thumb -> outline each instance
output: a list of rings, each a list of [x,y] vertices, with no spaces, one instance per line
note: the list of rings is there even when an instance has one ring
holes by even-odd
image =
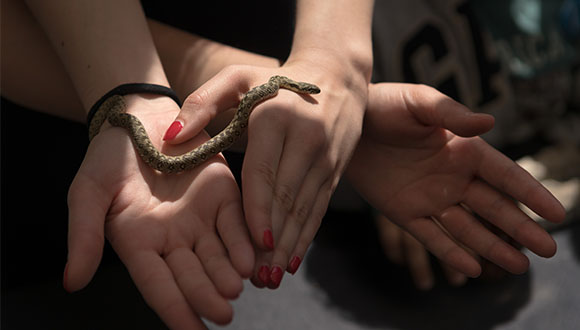
[[[422,123],[427,125],[445,128],[453,133],[463,137],[471,137],[485,133],[492,129],[494,125],[494,117],[488,114],[478,113],[473,112],[465,106],[457,102],[434,88],[422,85],[416,85],[412,87],[420,90],[405,94],[405,98],[416,98],[419,94],[424,102],[417,102],[417,100],[405,100],[411,111]]]
[[[82,289],[89,283],[96,271],[101,260],[104,243],[104,226],[106,214],[111,201],[91,183],[90,179],[77,175],[69,190],[68,196],[69,218],[68,249],[68,258],[64,273],[63,281],[63,285],[66,291],[73,292]]]
[[[208,81],[187,97],[180,112],[165,134],[163,140],[173,144],[178,144],[188,140],[194,137],[212,121],[218,114],[232,108],[237,107],[242,94],[249,89],[249,75],[245,75],[239,70],[228,68],[219,72],[218,74]]]

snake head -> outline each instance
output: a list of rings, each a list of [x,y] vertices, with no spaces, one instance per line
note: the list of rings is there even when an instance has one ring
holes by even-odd
[[[319,87],[313,84],[307,83],[300,83],[303,84],[302,89],[305,93],[312,94],[319,94],[321,91]]]
[[[268,84],[274,84],[282,88],[288,89],[293,91],[297,93],[310,94],[316,94],[320,93],[319,87],[313,84],[308,83],[304,82],[298,82],[283,76],[276,75],[271,77]]]

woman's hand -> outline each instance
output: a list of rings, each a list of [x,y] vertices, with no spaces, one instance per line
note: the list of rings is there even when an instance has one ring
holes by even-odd
[[[521,202],[546,219],[555,222],[563,221],[565,214],[563,207],[545,188],[523,169],[476,136],[489,130],[493,125],[493,118],[487,115],[475,114],[432,88],[420,85],[400,84],[378,84],[369,86],[369,100],[362,139],[346,172],[350,182],[375,208],[412,235],[437,257],[459,272],[474,278],[481,273],[480,265],[467,249],[513,273],[524,273],[530,263],[523,254],[489,230],[481,221],[487,221],[533,252],[544,257],[551,257],[556,251],[556,245],[550,235],[518,208],[513,200]]]
[[[432,288],[435,283],[429,252],[425,248],[417,239],[381,214],[377,214],[375,218],[375,223],[380,241],[386,257],[392,262],[407,268],[411,276],[416,287],[421,290],[428,290]],[[466,283],[467,279],[465,275],[455,270],[441,262],[441,266],[449,283],[455,286],[460,286]]]
[[[161,174],[151,169],[139,158],[126,131],[119,128],[104,127],[93,140],[69,191],[69,254],[65,277],[65,288],[70,291],[79,290],[89,282],[99,264],[105,237],[108,239],[129,271],[135,283],[147,302],[171,328],[204,328],[200,316],[222,325],[232,319],[232,310],[227,300],[236,298],[242,290],[242,278],[251,276],[254,263],[254,254],[243,218],[240,195],[233,177],[221,156],[215,157],[194,170],[172,175]],[[179,109],[167,96],[154,98],[131,95],[125,97],[129,112],[138,109],[138,116],[144,124],[154,144],[167,154],[183,154],[208,139],[204,132],[180,146],[161,145],[161,135]]]
[[[320,87],[322,93],[315,95],[302,95],[281,88],[277,96],[255,107],[250,119],[247,137],[247,145],[242,172],[243,201],[246,220],[255,245],[259,249],[253,283],[259,286],[278,287],[285,269],[293,274],[297,269],[317,231],[331,195],[359,139],[367,92],[365,79],[349,80],[322,69],[317,71],[301,61],[294,61],[276,69],[244,66],[232,66],[225,69],[188,97],[177,120],[184,127],[170,142],[178,144],[186,141],[196,134],[221,112],[238,106],[241,96],[251,88],[264,83],[273,75],[282,75],[294,80],[312,83]]]
[[[410,274],[416,287],[421,290],[430,290],[435,284],[435,279],[430,254],[425,248],[423,244],[406,231],[382,215],[378,213],[375,218],[375,223],[378,233],[381,245],[386,256],[391,262],[408,268]],[[507,272],[495,264],[480,258],[471,251],[467,249],[480,263],[482,270],[481,279],[492,281],[498,280],[506,276]],[[444,262],[440,261],[438,266],[442,269],[447,281],[450,285],[458,287],[464,285],[467,281],[467,277],[462,273],[450,267]],[[510,244],[514,243],[509,237],[492,227],[492,231]]]
[[[258,106],[250,119],[247,147],[242,173],[244,211],[251,235],[259,251],[253,283],[259,286],[278,287],[286,270],[292,273],[296,271],[319,226],[331,195],[359,139],[372,65],[371,21],[373,0],[322,0],[317,1],[297,1],[295,30],[290,55],[281,68],[245,67],[237,66],[226,69],[188,97],[185,106],[169,136],[173,138],[182,126],[182,130],[173,141],[180,144],[190,138],[203,128],[220,112],[237,105],[242,94],[252,87],[263,84],[273,75],[284,75],[292,79],[317,84],[323,91],[317,96],[303,96],[282,89],[277,97]],[[202,64],[213,68],[217,64],[256,64],[256,60],[247,61],[230,52],[225,57]],[[261,66],[271,66],[267,59]]]

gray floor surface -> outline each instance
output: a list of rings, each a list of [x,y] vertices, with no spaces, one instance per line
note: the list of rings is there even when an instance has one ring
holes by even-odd
[[[208,324],[211,329],[368,329],[580,329],[580,224],[576,224],[553,234],[560,249],[554,258],[544,259],[526,252],[531,261],[530,271],[524,275],[512,276],[498,282],[490,283],[472,281],[462,288],[455,288],[445,285],[441,275],[435,288],[429,293],[417,292],[412,286],[405,271],[386,262],[375,253],[359,249],[351,249],[353,244],[342,244],[346,238],[345,232],[324,229],[316,240],[299,271],[295,276],[287,275],[278,290],[257,289],[247,282],[241,297],[233,303],[235,312],[234,320],[227,328]],[[5,291],[2,320],[5,329],[165,329],[158,318],[143,302],[120,263],[113,261],[103,265],[88,288],[78,293],[68,294],[63,291],[59,281],[41,281],[9,288]]]

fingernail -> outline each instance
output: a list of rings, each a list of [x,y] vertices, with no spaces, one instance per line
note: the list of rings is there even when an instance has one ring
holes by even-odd
[[[289,263],[288,272],[294,275],[300,265],[302,260],[297,256],[293,256]]]
[[[178,133],[182,130],[183,126],[182,122],[178,120],[175,120],[170,126],[166,132],[163,138],[164,141],[171,140],[175,138]]]
[[[65,266],[64,272],[63,275],[63,286],[64,290],[70,293],[70,289],[69,291],[67,284],[68,286],[68,262]]]
[[[271,271],[270,276],[270,283],[272,284],[272,288],[276,288],[280,285],[283,275],[283,270],[278,266],[274,266]]]
[[[264,245],[269,249],[272,250],[274,249],[274,243],[273,236],[271,230],[268,229],[264,231],[263,240]]]
[[[264,285],[268,285],[269,281],[269,276],[270,272],[269,267],[264,265],[259,268],[258,274],[258,278],[262,281]]]

